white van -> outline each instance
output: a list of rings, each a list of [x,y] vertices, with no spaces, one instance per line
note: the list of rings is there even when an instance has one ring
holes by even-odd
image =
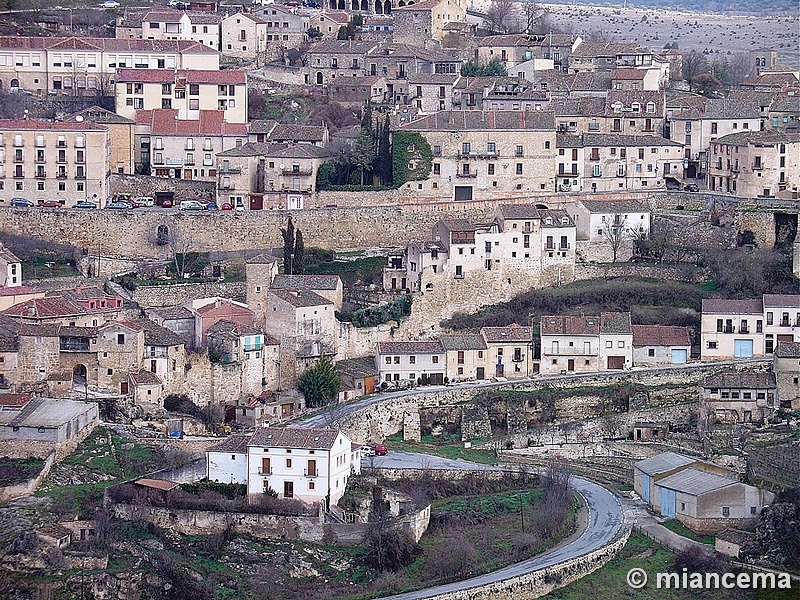
[[[155,201],[153,197],[135,197],[135,203],[142,207],[151,207],[155,205]]]
[[[207,209],[204,204],[196,200],[183,200],[179,206],[179,210],[184,211],[198,210],[203,211]]]

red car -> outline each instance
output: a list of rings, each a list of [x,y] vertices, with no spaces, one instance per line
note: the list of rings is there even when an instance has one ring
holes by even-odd
[[[161,207],[165,208],[169,208],[173,207],[173,203],[172,200],[167,198],[167,199],[162,200]]]
[[[59,201],[53,200],[49,200],[51,201],[46,201],[39,205],[43,207],[53,208],[57,208],[62,207],[62,205]]]
[[[233,206],[231,204],[227,203],[223,203],[220,208],[220,210],[225,211],[229,211],[233,210]]]
[[[388,450],[386,446],[383,444],[377,444],[372,446],[372,450],[374,451],[374,454],[379,456],[386,455],[388,454]]]

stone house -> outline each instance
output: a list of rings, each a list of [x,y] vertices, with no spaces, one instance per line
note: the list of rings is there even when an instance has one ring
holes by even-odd
[[[646,90],[647,91],[658,91],[662,88],[661,70],[657,68],[642,69],[630,68],[618,68],[611,71],[611,89],[615,90],[630,91]]]
[[[222,55],[249,60],[253,60],[267,50],[267,20],[252,13],[242,12],[236,12],[223,18],[221,24],[221,49]],[[276,33],[281,33],[279,28]]]
[[[309,504],[322,504],[327,508],[337,503],[344,493],[348,478],[353,473],[360,474],[360,461],[352,461],[351,441],[344,433],[329,429],[272,428],[263,427],[257,429],[247,443],[247,477],[248,495],[257,497],[269,489],[276,491],[279,498],[294,498]]]
[[[188,308],[193,312],[195,319],[195,347],[204,347],[207,343],[207,332],[217,322],[223,320],[235,322],[249,327],[253,327],[254,314],[246,305],[232,300],[221,298],[208,298],[200,300],[194,300]]]
[[[100,389],[107,390],[124,395],[129,394],[129,382],[128,373],[133,372],[138,372],[144,355],[145,340],[144,329],[138,324],[128,321],[109,321],[99,327],[97,334],[97,385]]]
[[[765,355],[765,339],[763,331],[764,315],[763,300],[756,300],[703,299],[702,304],[701,327],[701,360],[761,356]]]
[[[195,316],[189,309],[183,306],[168,307],[148,309],[147,314],[148,318],[158,325],[173,332],[181,338],[186,348],[191,349],[195,349]]]
[[[285,385],[324,356],[332,357],[336,351],[336,341],[338,330],[333,302],[305,288],[288,289],[278,288],[269,288],[266,298],[266,322],[265,331],[281,341],[281,369]]]
[[[364,57],[378,46],[378,42],[328,39],[313,46],[307,51],[309,78],[308,84],[321,86],[328,84],[338,77],[364,76]]]
[[[58,445],[65,443],[83,434],[87,428],[90,432],[99,422],[98,403],[46,398],[33,398],[19,410],[0,410],[0,440],[12,442],[46,442]]]
[[[233,412],[236,422],[248,427],[275,424],[292,419],[296,415],[304,411],[306,407],[303,395],[295,390],[290,390],[278,393],[268,390],[258,395],[254,395],[249,398],[243,397],[234,405],[227,405],[225,410]]]
[[[767,109],[768,113],[768,117],[764,122],[766,128],[785,130],[797,130],[800,125],[800,100],[796,92],[787,91],[775,94],[771,100]]]
[[[171,72],[177,69],[219,69],[219,51],[199,43],[188,40],[154,40],[74,37],[34,37],[0,36],[0,80],[4,89],[24,89],[37,96],[58,95],[82,95],[93,96],[107,88],[113,80],[117,69],[131,68],[142,69],[165,69]],[[122,115],[129,119],[133,115]]]
[[[555,157],[555,135],[552,111],[529,112],[509,111],[441,111],[429,116],[425,116],[399,126],[400,131],[416,131],[423,135],[431,146],[433,159],[431,176],[423,183],[418,183],[419,193],[462,201],[474,200],[478,192],[537,193],[555,190],[552,169]]]
[[[462,0],[422,0],[418,2],[406,2],[400,0],[392,11],[394,18],[394,41],[398,43],[418,44],[422,41],[432,40],[436,46],[444,39],[447,34],[446,26],[451,23],[466,23],[466,2]]]
[[[247,461],[248,457],[247,444],[251,436],[243,434],[234,434],[218,444],[210,447],[206,450],[206,480],[215,482],[233,484],[248,484],[248,468]]]
[[[136,322],[144,329],[144,354],[142,358],[142,367],[159,377],[167,393],[177,392],[183,388],[184,384],[186,357],[185,340],[179,334],[148,319],[141,319]]]
[[[273,278],[269,288],[276,289],[292,289],[303,288],[311,291],[332,302],[335,310],[341,310],[343,299],[343,286],[341,278],[337,275],[296,275],[276,274]]]
[[[299,125],[288,123],[282,123],[272,120],[251,120],[248,126],[248,141],[262,143],[272,142],[278,144],[301,144],[306,143],[321,147],[327,145],[329,138],[329,131],[326,124],[318,126],[306,125]]]
[[[303,209],[308,199],[315,192],[317,175],[320,165],[333,159],[327,150],[308,143],[288,144],[277,144],[249,142],[243,145],[218,154],[217,195],[218,203],[229,203],[234,207],[255,210],[274,208],[296,210]]]
[[[136,110],[135,147],[139,149],[136,161],[137,171],[145,171],[154,176],[189,180],[216,181],[220,168],[214,157],[224,151],[240,147],[247,140],[247,126],[243,123],[233,123],[226,121],[226,112],[221,110],[200,110],[196,119],[178,119],[180,110],[174,109]]]
[[[93,200],[99,202],[106,198],[108,182],[108,168],[110,157],[109,131],[105,126],[86,122],[78,123],[39,121],[28,119],[0,119],[0,178],[7,186],[4,193],[11,197],[25,198],[37,204],[49,200],[57,200],[67,207],[78,201]]]
[[[574,73],[600,71],[612,71],[618,68],[649,68],[653,63],[653,53],[649,50],[643,48],[636,42],[593,42],[583,41],[571,53],[569,70]]]
[[[13,391],[18,380],[19,374],[18,354],[19,350],[19,331],[21,326],[16,320],[0,315],[0,389]]]
[[[260,396],[265,388],[274,388],[277,378],[277,368],[280,363],[280,342],[257,328],[230,321],[219,320],[207,331],[208,348],[217,355],[211,361],[226,365],[238,364],[239,387],[242,396]]]
[[[767,354],[772,353],[774,348],[781,342],[800,342],[800,295],[774,294],[764,294],[762,299],[764,308],[764,350]]]
[[[43,298],[33,298],[14,305],[1,312],[3,315],[13,318],[21,323],[38,324],[61,324],[67,326],[96,327],[108,320],[121,317],[123,310],[121,297],[117,306],[116,297],[99,297],[96,303],[85,306],[73,298],[56,292],[51,292]]]
[[[727,135],[749,130],[756,131],[760,130],[761,112],[757,103],[747,99],[705,99],[699,100],[693,96],[673,100],[667,107],[669,138],[683,144],[685,149],[685,158],[689,159],[684,175],[686,179],[699,178],[705,179],[708,172],[709,148],[714,141]]]
[[[633,337],[630,320],[630,313],[617,313],[607,312],[597,316],[542,316],[541,321],[541,373],[548,374],[630,369],[633,365]]]
[[[632,325],[633,342],[633,366],[643,366],[652,367],[673,364],[682,364],[689,361],[691,354],[691,333],[688,327],[652,325]]]
[[[278,258],[262,253],[245,260],[246,284],[246,304],[254,313],[254,326],[263,329],[265,325],[266,315],[265,309],[267,291],[279,272]]]
[[[780,342],[773,355],[773,370],[776,380],[777,392],[781,408],[796,410],[800,409],[800,342]]]
[[[532,327],[512,324],[504,327],[483,327],[480,332],[487,346],[487,372],[489,377],[504,377],[508,379],[524,378],[540,372],[539,362],[535,357],[535,351]]]
[[[447,374],[446,351],[441,341],[437,340],[429,341],[379,342],[376,347],[376,364],[381,382],[399,387],[407,387],[412,386],[419,382],[423,384],[442,385]]]
[[[394,43],[380,45],[372,49],[364,57],[363,74],[369,76],[379,76],[386,79],[387,102],[404,105],[410,104],[410,98],[415,92],[408,81],[408,77],[423,75],[459,75],[461,59],[444,52],[429,48],[422,48],[418,39],[414,44]]]
[[[729,423],[756,423],[761,424],[771,419],[779,407],[776,379],[776,374],[772,372],[761,373],[743,372],[728,372],[707,376],[701,384],[700,399],[700,418],[705,419],[707,426],[714,422]]]
[[[111,111],[95,105],[75,113],[66,118],[65,122],[77,123],[81,122],[104,126],[109,132],[109,168],[113,173],[134,174],[134,121],[121,116]]]
[[[408,76],[408,104],[414,107],[418,112],[429,113],[444,110],[452,110],[453,86],[461,75],[455,74],[416,73]]]
[[[695,531],[712,532],[731,527],[737,527],[754,523],[763,508],[771,503],[774,498],[774,493],[740,482],[732,477],[707,472],[693,468],[685,468],[676,473],[661,479],[655,483],[655,494],[660,497],[660,515],[670,518],[674,518]]]
[[[665,92],[656,90],[612,90],[607,93],[604,114],[604,122],[599,133],[606,133],[621,134],[631,136],[654,136],[659,137],[664,133],[665,105]]]
[[[279,58],[281,49],[297,48],[301,43],[307,39],[307,33],[310,26],[310,12],[301,8],[276,3],[259,7],[254,7],[252,15],[266,21],[265,34],[265,39],[258,38],[266,44],[258,46],[262,51],[266,51],[267,56]],[[223,47],[223,55],[227,49]]]
[[[346,11],[336,10],[337,6],[331,6],[330,10],[324,9],[310,17],[310,27],[315,28],[320,32],[323,40],[336,39],[340,28],[348,24],[350,17]],[[337,0],[331,0],[331,4],[337,4]]]
[[[385,78],[376,75],[374,76],[359,76],[339,77],[328,83],[328,97],[330,101],[357,108],[367,103],[380,104],[388,101],[388,85]]]
[[[774,196],[781,192],[795,190],[800,186],[800,133],[776,130],[745,131],[720,137],[711,143],[709,153],[708,186],[710,190],[732,194],[738,197],[749,198],[760,196]]]
[[[156,373],[146,370],[139,370],[141,371],[128,373],[129,389],[129,393],[132,394],[134,403],[138,406],[144,409],[145,412],[151,414],[159,412],[163,407],[164,389],[163,382]]]
[[[370,357],[343,360],[336,363],[336,370],[340,375],[342,388],[352,390],[355,397],[371,394],[375,392],[378,381],[379,373],[375,365],[375,361]]]
[[[438,337],[445,352],[446,373],[449,381],[454,382],[469,380],[484,380],[491,371],[487,366],[491,366],[487,344],[483,336],[479,334],[446,334]]]
[[[225,123],[247,123],[247,83],[246,72],[241,70],[209,70],[204,69],[174,70],[127,68],[119,69],[115,82],[116,105],[118,114],[132,120],[136,120],[136,110],[173,109],[178,112],[169,117],[174,119],[189,120],[199,119],[202,111],[223,111]]]

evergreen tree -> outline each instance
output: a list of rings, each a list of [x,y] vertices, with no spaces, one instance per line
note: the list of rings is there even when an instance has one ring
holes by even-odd
[[[300,275],[305,274],[304,253],[304,244],[302,232],[298,228],[295,238],[294,252],[293,269],[293,274],[297,274]]]
[[[300,375],[298,382],[298,389],[304,396],[307,406],[313,408],[327,405],[335,400],[340,388],[341,381],[332,361],[329,357],[323,356],[314,366]]]
[[[286,229],[282,228],[280,229],[284,244],[283,247],[284,269],[284,274],[293,274],[293,256],[295,252],[295,229],[290,215],[289,217]]]
[[[352,156],[352,161],[354,165],[360,169],[361,175],[361,185],[365,185],[365,171],[371,171],[373,162],[375,158],[375,154],[372,136],[371,132],[362,128],[358,136]]]
[[[377,156],[376,171],[377,169],[380,179],[381,185],[386,186],[391,185],[392,181],[392,161],[390,139],[390,133],[389,118],[387,114],[382,123],[378,122],[378,133]]]

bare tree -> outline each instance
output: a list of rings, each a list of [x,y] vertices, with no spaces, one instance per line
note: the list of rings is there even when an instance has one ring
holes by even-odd
[[[754,76],[756,71],[750,54],[744,52],[740,52],[733,55],[728,62],[728,82],[731,87],[738,87],[741,83]]]
[[[690,52],[683,55],[682,70],[682,75],[684,80],[691,84],[694,78],[702,74],[708,73],[710,69],[706,56],[699,52],[693,50]]]
[[[508,32],[510,26],[511,26],[514,9],[514,4],[513,0],[492,0],[490,7],[487,12],[484,24],[491,30],[497,32],[504,33]]]
[[[540,22],[546,19],[548,12],[535,2],[525,2],[522,9],[524,21],[525,21],[525,32],[529,34],[534,33],[542,32],[540,28]]]
[[[166,238],[170,252],[172,261],[175,267],[177,277],[181,280],[185,278],[187,262],[187,254],[191,251],[192,245],[192,241],[188,236],[184,236],[173,226],[168,232]]]
[[[619,251],[624,242],[631,239],[631,233],[627,223],[627,216],[616,213],[604,221],[601,231],[603,239],[609,244],[612,252],[612,262],[616,263]]]

